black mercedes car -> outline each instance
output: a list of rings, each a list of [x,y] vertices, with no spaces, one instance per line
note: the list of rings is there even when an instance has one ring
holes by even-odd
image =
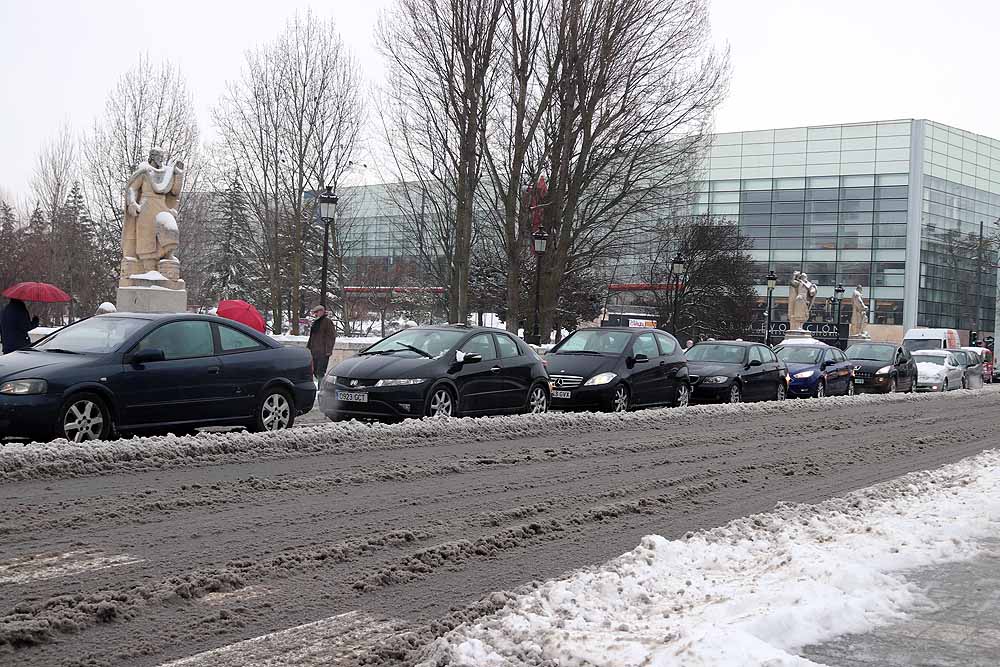
[[[741,341],[707,341],[697,343],[687,351],[688,368],[693,386],[692,397],[695,401],[740,403],[745,401],[784,400],[787,395],[789,381],[787,367],[767,346],[758,343]]]
[[[688,404],[690,393],[686,360],[681,347],[673,336],[662,331],[645,328],[620,328],[602,327],[579,329],[571,334],[545,355],[553,383],[552,407],[558,409],[591,409],[622,412],[634,407],[663,405],[684,406]]]
[[[853,366],[855,388],[856,392],[880,393],[909,392],[915,391],[917,382],[917,367],[910,352],[903,347],[893,343],[866,342],[852,344],[844,353]]]
[[[42,439],[61,437],[77,442],[106,439],[118,433],[150,430],[184,432],[203,426],[241,424],[253,430],[275,430],[292,426],[296,415],[312,408],[316,390],[309,352],[300,348],[287,348],[242,324],[211,316],[114,313],[86,319],[56,331],[32,347],[0,357],[0,436],[21,436]]]
[[[320,387],[319,405],[324,415],[335,421],[352,418],[386,420],[397,420],[409,417],[446,417],[526,412],[539,413],[547,411],[549,403],[549,379],[542,361],[526,343],[502,330],[461,325],[412,327],[389,336],[329,370]]]

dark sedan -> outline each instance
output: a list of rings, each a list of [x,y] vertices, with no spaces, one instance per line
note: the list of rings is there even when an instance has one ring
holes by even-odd
[[[830,395],[854,395],[854,389],[852,365],[839,349],[818,341],[808,344],[788,344],[775,348],[775,352],[779,359],[786,364],[790,376],[789,395],[799,397],[813,397],[820,398]]]
[[[311,358],[306,350],[282,347],[279,343],[239,323],[210,316],[177,314],[165,315],[119,313],[94,317],[65,327],[27,349],[0,357],[0,436],[22,436],[43,439],[61,437],[78,442],[110,438],[117,433],[149,430],[181,432],[212,425],[243,425],[253,430],[275,430],[292,426],[296,415],[312,408],[316,389],[311,373]]]
[[[844,353],[853,366],[855,388],[856,392],[881,393],[910,392],[915,391],[917,382],[917,367],[910,352],[901,346],[892,343],[867,342],[852,344]]]
[[[784,400],[787,394],[788,382],[787,368],[767,346],[758,343],[739,341],[707,341],[696,344],[687,351],[688,369],[693,386],[692,399],[700,401],[739,403],[745,401]]]
[[[686,359],[676,339],[662,331],[645,328],[617,328],[603,327],[576,330],[545,355],[553,383],[552,407],[560,409],[590,409],[623,412],[633,407],[662,405],[683,406],[688,405],[690,394]]]
[[[450,325],[410,328],[389,336],[331,369],[321,383],[319,405],[324,414],[335,421],[349,418],[395,420],[411,417],[446,417],[547,411],[549,402],[549,379],[542,361],[526,343],[504,331],[487,328]]]

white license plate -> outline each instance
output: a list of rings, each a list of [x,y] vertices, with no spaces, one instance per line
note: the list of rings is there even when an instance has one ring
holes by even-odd
[[[854,381],[855,384],[864,384],[864,379],[860,378],[855,378]]]
[[[336,399],[340,401],[357,402],[361,402],[365,403],[368,402],[368,394],[365,392],[346,392],[336,391]]]
[[[565,391],[557,390],[552,392],[553,398],[562,399],[571,399],[571,391]]]

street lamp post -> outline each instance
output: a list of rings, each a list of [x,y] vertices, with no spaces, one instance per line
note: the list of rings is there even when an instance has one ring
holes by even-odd
[[[841,322],[842,300],[845,289],[842,283],[838,283],[834,291],[836,296],[835,311],[835,320],[838,345],[840,342],[840,328]]]
[[[541,267],[542,259],[546,251],[547,241],[547,235],[544,229],[540,228],[532,234],[533,247],[536,257],[536,287],[533,332],[531,343],[535,345],[541,345],[540,320],[540,295]]]
[[[777,277],[771,268],[766,277],[767,291],[767,295],[765,331],[765,345],[770,345],[770,330],[772,314],[772,297],[777,281]]]
[[[672,261],[671,268],[671,273],[673,276],[673,308],[671,324],[674,336],[679,338],[678,315],[679,295],[681,279],[687,269],[683,258],[679,252]]]
[[[329,249],[329,235],[331,222],[335,224],[339,197],[332,191],[332,187],[327,185],[319,197],[320,213],[324,223],[324,233],[320,293],[320,304],[325,308],[327,304],[327,292]]]

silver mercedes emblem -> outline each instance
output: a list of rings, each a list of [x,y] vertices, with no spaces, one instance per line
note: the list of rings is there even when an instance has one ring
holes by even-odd
[[[557,380],[556,378],[555,384],[557,387],[561,387],[563,385],[563,381],[562,378],[558,378]]]

